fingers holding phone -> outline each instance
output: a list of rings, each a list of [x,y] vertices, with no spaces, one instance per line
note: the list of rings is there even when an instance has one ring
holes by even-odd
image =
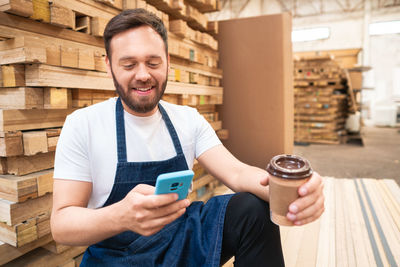
[[[125,198],[118,203],[120,207],[119,223],[122,223],[125,229],[132,231],[145,236],[153,235],[162,229],[166,225],[172,222],[184,214],[187,208],[191,202],[187,199],[178,200],[179,197],[188,194],[182,193],[169,192],[159,193],[164,190],[158,189],[159,194],[154,194],[157,190],[155,187],[144,184],[139,184],[129,192]],[[190,177],[189,185],[186,190],[190,187],[191,179]]]

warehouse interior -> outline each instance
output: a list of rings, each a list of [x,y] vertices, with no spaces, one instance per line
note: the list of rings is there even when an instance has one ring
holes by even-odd
[[[168,51],[170,63],[162,101],[194,108],[209,124],[223,145],[240,161],[264,170],[275,155],[296,155],[308,160],[313,170],[322,177],[325,211],[317,220],[302,226],[279,226],[285,266],[397,266],[400,260],[400,0],[394,0],[69,0],[2,0],[0,6],[0,266],[79,266],[88,247],[62,244],[54,240],[50,223],[53,201],[54,166],[58,141],[67,116],[75,111],[103,103],[118,96],[113,79],[107,72],[106,53],[103,37],[107,23],[123,10],[141,8],[151,12],[161,19],[168,32]],[[234,193],[194,158],[192,169],[194,173],[191,192],[186,196],[192,203]],[[228,267],[235,266],[235,256],[221,266]]]

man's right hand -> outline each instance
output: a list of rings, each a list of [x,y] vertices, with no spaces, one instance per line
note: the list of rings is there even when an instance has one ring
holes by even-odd
[[[128,193],[125,198],[116,204],[119,208],[118,217],[119,219],[117,223],[120,223],[124,229],[132,231],[144,236],[149,236],[158,232],[166,225],[172,222],[185,213],[186,209],[191,203],[188,199],[177,201],[179,195],[172,193],[170,194],[154,195],[155,191],[155,187],[144,184],[139,184]]]

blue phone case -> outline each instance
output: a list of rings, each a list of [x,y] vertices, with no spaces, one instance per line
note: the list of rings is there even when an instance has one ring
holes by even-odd
[[[183,170],[185,171],[180,171],[162,174],[157,177],[155,195],[161,194],[176,193],[178,194],[178,200],[186,199],[189,190],[194,173],[192,170]]]

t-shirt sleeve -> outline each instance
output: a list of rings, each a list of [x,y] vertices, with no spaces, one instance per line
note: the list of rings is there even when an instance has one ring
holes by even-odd
[[[84,118],[77,115],[83,115],[75,112],[67,117],[61,132],[57,145],[56,153],[55,157],[54,176],[55,179],[63,179],[92,182],[91,176],[89,159],[88,154],[87,122],[86,125]]]
[[[195,157],[197,158],[203,153],[213,147],[221,144],[221,142],[212,127],[202,115],[198,113],[197,109],[196,111],[196,115],[198,120],[196,131]]]

